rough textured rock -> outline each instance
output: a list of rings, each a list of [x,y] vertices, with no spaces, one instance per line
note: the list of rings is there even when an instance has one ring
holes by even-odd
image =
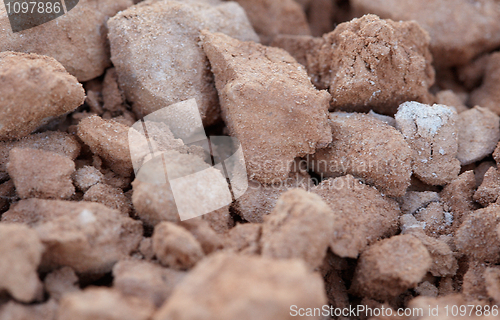
[[[89,188],[84,195],[83,200],[87,201],[100,203],[105,205],[110,208],[115,209],[121,212],[124,216],[128,216],[131,210],[131,202],[126,196],[121,189],[110,186],[102,183],[99,183]]]
[[[462,166],[467,165],[480,160],[489,155],[493,152],[500,138],[500,118],[494,113],[487,109],[476,106],[472,109],[463,112],[458,115],[456,125],[458,129],[458,149],[457,158],[460,162]]]
[[[417,191],[408,191],[401,199],[401,209],[402,213],[407,214],[411,214],[415,213],[419,209],[425,207],[432,202],[438,202],[440,199],[438,193],[430,191],[419,192]]]
[[[431,106],[415,102],[407,102],[401,104],[395,117],[398,129],[400,130],[413,151],[413,170],[415,175],[424,182],[431,185],[443,185],[449,183],[456,178],[460,170],[460,163],[456,158],[458,150],[458,129],[455,125],[457,116],[455,110],[446,106],[440,105],[435,105]]]
[[[134,297],[125,296],[115,289],[98,287],[88,288],[84,291],[72,293],[67,295],[61,300],[58,312],[57,320],[73,319],[76,320],[99,319],[114,320],[149,320],[154,311],[154,306],[149,301]]]
[[[317,147],[323,147],[331,141],[331,131],[327,122],[327,114],[329,95],[325,92],[316,90],[312,85],[303,67],[283,50],[264,46],[251,42],[242,42],[220,33],[202,32],[203,48],[209,58],[215,77],[220,100],[223,118],[232,136],[236,137],[242,145],[249,178],[265,183],[279,182],[286,179],[294,158],[313,153]],[[274,85],[280,82],[280,86]]]
[[[206,124],[212,123],[219,118],[217,93],[215,89],[209,63],[203,51],[198,44],[200,31],[204,29],[225,33],[239,39],[258,41],[258,38],[247,19],[243,9],[237,3],[223,3],[213,6],[207,3],[197,2],[184,3],[180,1],[147,1],[139,4],[119,13],[109,21],[109,36],[111,47],[112,60],[117,72],[120,86],[124,91],[128,100],[132,102],[135,113],[142,116],[181,101],[196,98],[202,116]]]
[[[487,161],[483,161],[478,164],[473,170],[476,182],[476,187],[478,187],[482,184],[484,177],[484,176],[488,170],[492,167],[496,167],[496,163],[494,161],[488,160]]]
[[[200,260],[204,257],[204,253],[200,244],[190,232],[181,227],[169,222],[161,222],[155,226],[154,232],[152,238],[153,251],[162,265],[176,269],[189,269],[195,265]]]
[[[425,246],[416,238],[410,235],[399,235],[391,238],[380,241],[370,247],[361,254],[350,290],[353,294],[380,300],[388,299],[396,296],[408,289],[416,286],[422,279],[430,268],[432,260]]]
[[[153,320],[161,320],[175,318],[179,320],[200,318],[226,320],[233,319],[294,319],[290,314],[290,306],[295,305],[299,307],[321,307],[326,301],[322,280],[317,274],[310,273],[304,263],[299,260],[273,260],[266,258],[219,253],[206,258],[194,269],[187,276],[175,289],[169,299],[155,315]]]
[[[102,92],[103,108],[105,110],[111,112],[111,114],[120,114],[120,111],[123,111],[124,107],[125,99],[124,93],[121,89],[118,84],[118,77],[115,68],[109,68],[106,72],[103,82]]]
[[[98,116],[93,116],[83,119],[78,126],[78,137],[90,148],[92,152],[100,157],[106,165],[112,169],[116,173],[123,176],[130,176],[133,170],[129,147],[128,133],[129,127],[112,120],[105,120]]]
[[[80,152],[80,145],[75,137],[66,133],[61,132],[45,131],[47,132],[33,134],[19,140],[15,141],[0,142],[0,180],[3,180],[8,177],[6,166],[9,160],[9,153],[14,148],[28,148],[42,150],[56,153],[67,157],[72,160],[76,159]]]
[[[7,170],[15,185],[17,194],[21,199],[32,198],[59,199],[68,199],[74,194],[75,190],[71,177],[75,169],[75,163],[69,158],[53,152],[24,148],[15,148],[10,151]]]
[[[444,188],[443,189],[440,194],[441,200],[445,206],[445,210],[453,214],[452,218],[454,227],[458,227],[466,216],[475,208],[473,197],[476,186],[474,172],[471,170],[462,173],[459,177],[455,179]]]
[[[455,237],[455,242],[458,250],[462,253],[480,261],[485,261],[494,263],[499,261],[500,257],[500,236],[497,232],[497,227],[500,221],[500,206],[493,204],[486,208],[477,210],[466,217],[460,227],[456,232]]]
[[[104,273],[110,271],[114,263],[137,248],[142,237],[142,226],[140,222],[124,217],[117,211],[97,203],[34,199],[20,201],[8,211],[2,215],[2,222],[17,222],[27,224],[35,230],[46,249],[42,258],[41,269],[50,270],[63,266],[68,266],[72,268],[78,273]]]
[[[403,196],[410,184],[411,171],[411,159],[412,151],[399,131],[387,124],[368,115],[335,112],[330,114],[330,123],[333,134],[333,142],[326,148],[318,150],[311,158],[310,169],[324,177],[333,177],[346,174],[351,174],[362,179],[368,184],[376,186],[380,192],[392,196]]]
[[[427,33],[414,21],[396,22],[389,20],[382,20],[374,15],[369,15],[338,25],[335,30],[323,36],[324,43],[318,53],[320,82],[329,89],[333,99],[331,104],[332,108],[347,111],[368,112],[371,108],[376,112],[391,115],[395,113],[399,104],[406,101],[417,100],[426,103],[429,88],[434,82],[434,70],[431,65],[432,59],[428,48],[430,39]]]
[[[281,48],[285,50],[297,60],[301,64],[305,67],[311,79],[311,82],[318,88],[322,88],[326,86],[320,80],[319,69],[320,69],[318,57],[318,53],[321,47],[324,43],[324,39],[310,36],[284,35],[277,35],[274,39],[270,46]]]
[[[431,265],[429,271],[433,276],[438,277],[453,276],[457,273],[458,265],[457,260],[454,253],[446,243],[442,241],[426,235],[422,233],[418,232],[409,233],[414,236],[421,241],[428,251],[430,255],[431,259]]]
[[[73,75],[81,82],[90,80],[103,74],[105,69],[110,65],[109,56],[109,48],[107,44],[107,33],[106,20],[134,3],[130,0],[79,0],[77,8],[56,19],[34,28],[15,33],[11,30],[4,5],[0,10],[0,29],[4,31],[0,35],[0,51],[11,51],[35,53],[52,57],[58,61]]]
[[[332,209],[317,195],[298,188],[287,191],[281,195],[272,213],[265,217],[265,221],[263,225],[261,241],[262,251],[262,256],[266,257],[282,259],[300,258],[304,260],[309,267],[313,269],[321,265],[326,253],[333,235],[334,225],[336,220]]]
[[[488,109],[495,113],[495,114],[500,115],[500,95],[499,91],[500,85],[499,86],[500,78],[500,53],[496,52],[489,56],[484,70],[485,72],[484,76],[482,80],[482,85],[477,89],[471,93],[470,100],[471,104],[480,106]]]
[[[497,201],[498,197],[500,194],[500,174],[496,167],[490,167],[483,177],[483,181],[474,194],[473,199],[480,204],[485,207],[494,202]]]
[[[423,229],[427,235],[432,237],[437,238],[443,235],[448,236],[452,236],[454,231],[459,223],[454,223],[454,217],[455,213],[452,211],[445,211],[444,206],[441,202],[431,202],[430,204],[414,213],[415,218],[422,223]]]
[[[497,22],[500,17],[500,6],[497,1],[491,0],[470,1],[466,0],[448,0],[442,1],[426,0],[422,1],[402,0],[354,0],[351,5],[359,15],[367,13],[376,14],[383,18],[389,18],[395,20],[414,20],[430,34],[430,46],[436,65],[443,67],[465,64],[478,55],[497,47],[500,43],[500,27]]]
[[[272,42],[274,37],[281,34],[302,35],[310,35],[311,33],[305,14],[300,5],[293,0],[236,0],[244,9],[253,27],[260,38],[262,43],[267,45]]]
[[[83,88],[74,77],[67,73],[63,66],[53,58],[38,55],[13,52],[0,52],[0,96],[2,96],[0,103],[0,140],[18,139],[27,135],[53,118],[74,110],[84,102],[84,92]],[[0,46],[4,43],[0,39]],[[5,13],[0,12],[0,16]]]
[[[0,255],[2,259],[0,266],[0,291],[6,290],[13,297],[17,300],[23,302],[31,302],[42,292],[42,286],[37,273],[37,269],[41,261],[43,251],[45,249],[36,232],[26,226],[17,224],[6,224],[2,223],[0,226]]]
[[[317,186],[311,189],[311,192],[318,194],[330,207],[333,211],[337,219],[334,224],[334,235],[330,242],[330,246],[333,252],[341,257],[357,258],[358,254],[364,250],[367,246],[381,238],[393,236],[398,229],[398,219],[400,212],[396,202],[381,195],[374,187],[370,187],[349,175],[347,176],[326,180]]]
[[[148,300],[157,307],[160,307],[166,299],[170,296],[176,285],[182,281],[186,274],[185,272],[168,269],[152,263],[143,261],[127,260],[121,260],[113,268],[113,287],[125,295],[141,298]]]
[[[486,268],[489,265],[481,261],[472,260],[468,262],[467,270],[463,276],[462,288],[461,292],[467,300],[484,300],[488,298],[484,275]]]
[[[73,178],[75,185],[80,191],[85,192],[90,188],[95,185],[104,181],[104,176],[99,170],[92,166],[85,166],[75,171]]]

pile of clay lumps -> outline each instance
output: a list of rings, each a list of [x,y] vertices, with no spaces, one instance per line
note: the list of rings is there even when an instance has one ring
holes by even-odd
[[[0,3],[0,320],[17,319],[58,320],[102,320],[367,319],[498,319],[500,298],[500,6],[499,0],[80,0],[75,8],[59,18],[30,29],[12,33],[4,3]],[[225,206],[192,219],[181,219],[171,184],[150,165],[137,170],[129,132],[138,125],[148,129],[148,143],[164,150],[163,165],[188,175],[210,166],[202,147],[185,143],[167,123],[151,121],[146,116],[176,104],[171,114],[180,119],[193,119],[185,101],[195,102],[207,135],[236,137],[243,154],[248,188]],[[201,177],[193,184],[210,185],[210,179]],[[153,155],[141,154],[143,164]]]

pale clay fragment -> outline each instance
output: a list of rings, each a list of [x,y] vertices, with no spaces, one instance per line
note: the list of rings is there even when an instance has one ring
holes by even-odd
[[[155,111],[181,101],[196,98],[200,112],[205,124],[212,124],[220,118],[217,95],[208,59],[198,43],[201,30],[205,29],[215,32],[221,32],[242,40],[258,41],[258,37],[253,30],[242,8],[236,2],[222,2],[216,5],[195,1],[187,3],[183,1],[146,1],[119,13],[108,21],[111,52],[111,58],[116,69],[119,85],[124,90],[127,100],[131,101],[134,112],[139,116],[145,116]]]
[[[0,141],[18,139],[26,136],[53,118],[63,115],[74,110],[84,102],[85,93],[82,86],[75,77],[69,74],[59,62],[52,58],[35,54],[30,54],[14,52],[0,52],[0,97]],[[0,39],[0,47],[2,42]]]
[[[455,124],[457,119],[456,111],[449,107],[441,105],[435,105],[431,106],[415,102],[406,102],[401,104],[395,117],[398,129],[400,130],[413,151],[413,172],[419,179],[428,184],[433,185],[443,185],[449,183],[458,176],[460,169],[460,163],[456,158],[458,150],[458,129]]]
[[[71,177],[75,169],[75,164],[71,159],[53,152],[31,149],[14,148],[10,152],[7,166],[7,170],[15,185],[17,194],[21,199],[34,198],[57,199],[68,199],[74,194],[75,190]]]
[[[304,259],[307,265],[312,269],[320,266],[327,252],[334,229],[335,217],[332,209],[317,195],[298,188],[289,190],[281,195],[273,211],[265,219],[262,230],[261,243],[262,256],[266,257],[283,259],[298,258]]]

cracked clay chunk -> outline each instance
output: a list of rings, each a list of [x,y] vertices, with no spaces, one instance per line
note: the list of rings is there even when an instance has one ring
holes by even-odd
[[[85,166],[75,171],[73,176],[74,182],[76,187],[83,192],[86,192],[90,188],[98,183],[102,183],[104,179],[104,175],[96,168],[92,166]]]
[[[434,82],[434,70],[431,64],[432,60],[428,47],[430,36],[414,21],[397,22],[390,20],[382,20],[374,15],[367,15],[363,17],[341,24],[333,31],[323,36],[324,42],[318,54],[321,82],[328,87],[333,98],[332,108],[348,111],[368,112],[371,108],[376,112],[391,115],[395,113],[400,103],[412,100],[426,102],[429,88]]]
[[[109,54],[109,48],[107,43],[106,20],[134,3],[130,0],[80,0],[66,3],[67,13],[53,20],[33,28],[19,32],[13,33],[9,24],[9,20],[4,6],[0,6],[0,51],[11,51],[35,53],[52,57],[58,61],[73,75],[81,82],[90,80],[103,74],[105,69],[110,65]],[[78,4],[74,10],[70,10],[70,3]]]
[[[13,52],[0,52],[0,59],[0,115],[0,140],[12,140],[26,136],[39,127],[53,118],[74,110],[84,102],[85,94],[82,86],[75,77],[67,73],[63,66],[55,59],[45,56]]]
[[[330,114],[330,123],[333,133],[333,141],[327,148],[321,149],[311,156],[311,169],[318,174],[328,177],[350,174],[363,179],[368,184],[376,186],[380,192],[391,196],[403,196],[410,185],[411,171],[411,150],[401,133],[391,126],[369,115],[335,112]]]
[[[500,115],[500,52],[496,52],[489,56],[487,60],[487,64],[485,70],[485,74],[483,78],[481,87],[472,92],[470,98],[470,102],[474,105],[478,105],[488,109],[495,113],[495,114]]]
[[[495,0],[480,0],[476,1],[462,0],[422,0],[418,1],[410,0],[353,0],[351,4],[357,14],[372,13],[384,18],[396,20],[414,20],[430,34],[430,46],[436,66],[445,67],[465,64],[478,55],[500,46],[500,26],[498,22],[500,18],[500,3]]]
[[[480,160],[489,155],[494,151],[497,144],[500,139],[500,117],[488,109],[477,106],[459,114],[456,125],[458,129],[458,152],[457,157],[462,165],[467,165]]]
[[[358,254],[364,250],[367,246],[381,238],[392,236],[398,231],[398,221],[400,213],[399,207],[395,201],[384,197],[373,187],[368,186],[364,184],[350,175],[339,177],[340,178],[326,180],[310,190],[319,195],[330,207],[337,218],[334,224],[334,235],[331,240],[330,247],[334,253],[341,257],[357,258]]]
[[[379,300],[389,299],[402,293],[407,289],[415,287],[423,278],[431,266],[432,261],[428,251],[421,241],[415,237],[410,235],[400,235],[380,241],[371,246],[365,251],[361,255],[356,268],[353,283],[350,289],[351,293],[361,296]]]
[[[91,287],[81,291],[68,294],[61,299],[57,320],[64,320],[68,319],[77,320],[87,320],[91,319],[100,320],[149,320],[154,311],[154,305],[146,300],[134,297],[126,296],[122,294],[116,289],[101,287]]]
[[[253,27],[260,38],[262,43],[267,45],[272,41],[274,37],[281,34],[300,35],[309,35],[311,34],[305,13],[300,5],[293,0],[234,0],[243,7]]]
[[[242,42],[220,33],[213,33],[202,31],[203,48],[209,59],[214,73],[220,100],[223,118],[232,136],[237,137],[242,146],[249,177],[263,183],[281,182],[287,178],[294,158],[314,153],[316,148],[325,147],[331,140],[331,130],[327,121],[330,95],[326,92],[316,90],[311,83],[304,68],[284,50],[265,46],[252,42]]]
[[[165,266],[180,270],[189,269],[204,257],[203,248],[193,235],[187,230],[173,223],[164,221],[158,224],[155,227],[152,239],[153,250],[160,263]]]
[[[455,241],[458,251],[478,261],[485,261],[495,263],[500,261],[500,236],[497,232],[497,227],[500,221],[500,205],[493,204],[485,208],[476,210],[465,218],[463,222],[455,234]]]
[[[124,91],[136,114],[144,116],[155,111],[181,101],[196,98],[204,123],[210,124],[218,119],[218,100],[208,60],[199,43],[200,31],[204,29],[220,32],[245,41],[258,41],[258,37],[253,30],[242,8],[236,2],[228,2],[215,5],[194,1],[189,3],[178,1],[147,1],[134,6],[118,14],[109,20],[109,36],[111,48],[111,58],[116,69],[120,86]]]
[[[86,191],[83,198],[84,201],[95,202],[103,204],[110,208],[118,210],[125,216],[129,216],[129,213],[131,209],[131,203],[129,199],[124,194],[122,189],[112,187],[112,186],[102,183],[98,183]]]
[[[92,116],[84,119],[78,124],[78,136],[85,144],[89,146],[92,152],[102,158],[103,162],[108,166],[116,173],[123,176],[131,176],[133,169],[130,153],[128,135],[129,127],[112,120],[105,120],[98,116]]]
[[[270,215],[266,216],[263,224],[261,241],[262,251],[262,256],[266,257],[283,259],[298,258],[303,259],[310,268],[314,269],[322,264],[333,235],[334,225],[336,219],[332,210],[318,195],[308,192],[302,189],[296,188],[288,191],[281,195],[273,211]]]
[[[81,148],[79,143],[76,138],[72,135],[62,132],[47,131],[40,133],[33,134],[16,141],[0,141],[0,180],[4,180],[7,176],[7,172],[6,166],[9,160],[9,153],[14,148],[29,148],[53,152],[67,157],[74,161],[79,154]]]
[[[321,277],[317,274],[311,273],[303,262],[297,259],[283,260],[276,260],[255,256],[246,256],[224,253],[216,253],[201,261],[184,279],[176,288],[168,300],[154,316],[153,320],[165,320],[170,319],[183,320],[216,319],[220,320],[247,319],[273,320],[278,319],[293,319],[290,309],[294,304],[298,308],[319,308],[327,302]]]
[[[109,272],[116,261],[129,254],[138,247],[142,237],[142,226],[140,222],[124,216],[118,211],[108,208],[102,204],[87,202],[75,202],[56,200],[28,199],[19,202],[2,215],[2,222],[18,222],[27,224],[35,230],[46,248],[42,259],[41,268],[51,270],[63,266],[68,266],[72,268],[78,273],[102,273]]]
[[[35,231],[26,226],[18,224],[8,224],[2,223],[0,226],[0,255],[1,259],[0,268],[0,291],[7,290],[16,300],[24,302],[29,302],[36,298],[39,291],[41,291],[42,285],[38,277],[37,270],[41,260],[44,248]]]
[[[74,194],[75,190],[71,177],[75,169],[75,164],[71,159],[53,152],[31,149],[14,148],[10,152],[7,170],[15,185],[17,194],[21,199],[34,198],[59,199],[68,199]]]
[[[398,129],[400,130],[413,151],[413,172],[422,182],[432,185],[444,185],[450,182],[457,177],[460,171],[460,162],[456,158],[458,150],[458,130],[455,125],[457,117],[456,111],[449,107],[442,105],[436,105],[431,106],[415,102],[406,102],[401,104],[395,117]]]

